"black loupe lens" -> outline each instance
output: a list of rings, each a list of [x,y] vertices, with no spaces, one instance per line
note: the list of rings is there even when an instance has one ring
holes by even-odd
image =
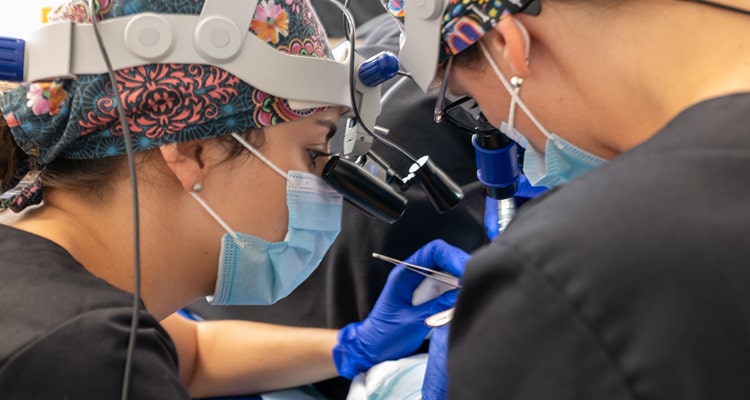
[[[323,179],[342,195],[345,199],[367,213],[389,224],[398,220],[403,215],[408,200],[385,183],[367,172],[354,162],[333,155],[325,165],[322,175]]]
[[[457,205],[463,197],[463,191],[454,181],[431,161],[428,156],[423,156],[415,163],[411,167],[409,172],[415,175],[423,190],[435,209],[441,213],[448,211]]]

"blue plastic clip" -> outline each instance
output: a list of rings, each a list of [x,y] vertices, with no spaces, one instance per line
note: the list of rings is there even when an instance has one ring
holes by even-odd
[[[24,40],[14,38],[0,37],[0,80],[16,82],[24,81],[25,42]]]

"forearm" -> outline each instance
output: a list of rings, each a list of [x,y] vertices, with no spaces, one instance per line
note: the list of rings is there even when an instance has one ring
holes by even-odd
[[[206,321],[191,325],[195,334],[183,335],[183,340],[176,340],[180,357],[181,376],[192,397],[200,397],[259,393],[279,389],[293,387],[338,376],[332,358],[332,349],[336,344],[338,331],[325,329],[288,327],[247,321]]]

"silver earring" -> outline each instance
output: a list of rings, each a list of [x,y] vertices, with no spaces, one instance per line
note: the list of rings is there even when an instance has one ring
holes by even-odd
[[[192,190],[193,192],[198,193],[202,191],[203,189],[203,188],[202,184],[198,182],[193,185]]]
[[[510,84],[512,85],[514,89],[520,89],[523,83],[523,78],[518,76],[512,76],[510,80]]]

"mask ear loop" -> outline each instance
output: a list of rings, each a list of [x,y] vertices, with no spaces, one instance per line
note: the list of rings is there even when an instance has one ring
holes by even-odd
[[[511,20],[515,23],[524,38],[525,46],[525,53],[526,65],[528,66],[530,62],[530,36],[527,30],[524,25],[520,23],[521,22],[516,19]]]
[[[512,86],[513,90],[509,113],[508,122],[509,131],[513,133],[514,126],[516,106],[520,100],[520,89],[523,83],[523,78],[516,76],[512,76],[509,84]],[[529,64],[530,44],[530,37],[526,28],[520,22],[515,19],[511,20],[515,23],[524,39],[525,47],[525,60],[527,65]],[[485,56],[488,54],[485,50]]]
[[[239,237],[233,229],[196,193],[202,190],[202,184],[199,191],[195,189],[189,193],[204,209],[233,239],[238,246],[244,247],[244,244],[240,241]],[[287,175],[277,167],[274,165],[256,149],[246,142],[242,137],[235,133],[231,135],[242,144],[246,148],[262,160],[283,177],[289,179]]]
[[[233,239],[238,246],[244,247],[244,243],[240,241],[239,237],[219,215],[194,191],[188,193],[204,208],[204,209]]]
[[[521,98],[519,95],[521,86],[523,82],[523,79],[517,76],[512,77],[510,82],[513,89],[513,93],[510,104],[508,120],[508,128],[509,132],[513,132],[514,128],[514,125],[516,106],[518,103],[517,99]]]
[[[286,181],[292,181],[288,174],[283,171],[275,165],[257,149],[246,141],[243,137],[236,133],[232,133],[231,136],[235,139],[244,147],[268,166],[273,170],[283,177]]]
[[[499,68],[490,55],[488,51],[480,40],[479,45],[487,61],[511,97],[511,106],[515,108],[516,104],[528,117],[537,128],[549,139],[551,135],[542,125],[519,97],[519,90],[514,90],[514,88],[503,75]],[[518,22],[517,23],[523,34],[526,41],[526,51],[528,52],[530,45],[528,33],[523,25]]]
[[[239,237],[236,233],[195,191],[189,193],[204,209],[233,239],[238,246],[245,247],[244,243],[240,241]],[[246,141],[243,137],[236,133],[230,135],[244,147],[287,181],[293,181],[287,174],[275,165],[257,149]]]

